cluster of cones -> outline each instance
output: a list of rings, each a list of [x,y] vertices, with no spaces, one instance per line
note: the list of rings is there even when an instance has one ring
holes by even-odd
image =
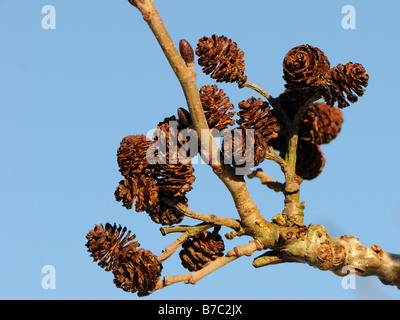
[[[320,97],[326,102],[317,102],[309,106],[299,124],[299,140],[297,152],[296,174],[302,178],[310,180],[316,178],[322,170],[326,161],[319,145],[329,143],[340,131],[343,120],[341,109],[357,101],[359,96],[363,95],[369,79],[365,69],[361,64],[350,62],[344,65],[340,64],[332,68],[328,59],[320,49],[309,45],[301,45],[290,50],[285,57],[283,63],[283,75],[286,90],[277,98],[277,102],[282,110],[286,113],[290,120],[294,120],[297,112],[304,102],[312,98],[317,101]],[[246,149],[244,141],[246,134],[242,134],[242,141],[233,140],[233,145],[224,147],[233,149],[231,162],[234,166],[239,166],[249,162],[248,154],[254,157],[254,166],[259,165],[265,158],[265,154],[269,146],[280,152],[283,158],[287,150],[290,131],[278,112],[265,101],[252,97],[239,103],[239,118],[236,122],[238,126],[232,130],[232,134],[236,131],[246,129],[254,129],[252,136],[252,152]],[[203,71],[218,82],[237,82],[239,87],[243,87],[247,80],[245,73],[244,53],[238,48],[236,43],[226,37],[213,35],[212,37],[204,37],[199,40],[195,53],[199,56],[198,64],[203,67]],[[238,163],[234,161],[235,157],[243,161]]]
[[[296,174],[303,179],[313,179],[319,175],[326,161],[319,145],[330,143],[340,131],[343,120],[341,109],[358,100],[363,94],[368,83],[368,75],[361,64],[351,62],[331,68],[329,61],[322,51],[309,45],[301,45],[290,50],[283,60],[283,77],[286,89],[276,100],[289,119],[293,121],[301,105],[312,97],[322,98],[326,101],[312,103],[297,124],[298,140]],[[119,170],[123,177],[115,192],[115,199],[131,210],[134,205],[137,212],[146,211],[154,222],[164,225],[173,225],[181,222],[184,215],[174,206],[178,203],[186,205],[188,201],[186,195],[192,188],[195,178],[192,162],[181,162],[171,150],[171,141],[175,141],[177,150],[183,150],[188,138],[181,139],[180,132],[185,129],[191,130],[190,113],[180,107],[177,117],[172,116],[159,123],[152,140],[140,134],[124,137],[117,152]],[[235,113],[233,103],[217,85],[207,85],[200,88],[199,93],[209,128],[220,131],[226,130],[240,139],[223,140],[222,151],[233,166],[241,166],[250,160],[246,158],[250,153],[254,158],[254,167],[263,162],[269,146],[280,153],[283,158],[287,152],[289,136],[293,131],[286,127],[287,123],[267,101],[252,97],[239,103],[239,111]],[[155,255],[148,250],[138,249],[139,245],[125,228],[107,224],[97,226],[87,234],[87,248],[94,260],[107,271],[112,271],[116,286],[126,291],[147,295],[153,291],[161,274],[162,266]],[[199,39],[195,52],[199,57],[198,62],[205,72],[218,82],[237,82],[240,88],[246,85],[244,54],[233,41],[224,36],[212,36]],[[191,271],[197,271],[223,254],[224,244],[216,228],[214,232],[204,231],[185,241],[179,254],[183,266]],[[185,56],[193,60],[190,48],[186,43],[180,43]],[[245,139],[251,139],[252,152],[246,148]]]
[[[153,291],[161,273],[162,266],[155,255],[151,251],[137,248],[140,244],[134,240],[135,236],[125,228],[107,223],[103,228],[102,224],[98,225],[86,235],[87,242],[86,245],[94,261],[98,261],[98,265],[108,271],[112,271],[115,285],[125,291],[133,293],[137,292],[139,296],[144,296],[149,294]]]

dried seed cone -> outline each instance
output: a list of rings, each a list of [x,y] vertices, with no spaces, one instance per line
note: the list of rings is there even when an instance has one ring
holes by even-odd
[[[274,115],[267,102],[265,102],[260,98],[257,99],[253,97],[243,101],[239,102],[239,109],[242,109],[238,113],[239,119],[236,121],[240,128],[249,129],[253,129],[260,132],[266,142],[267,142],[271,139],[276,138],[280,129],[280,125],[278,119]]]
[[[340,64],[330,70],[330,78],[327,86],[322,94],[327,104],[333,106],[334,102],[338,102],[338,107],[343,108],[348,107],[350,103],[354,103],[358,101],[358,97],[362,96],[368,84],[369,77],[365,69],[361,64],[349,62],[345,65]]]
[[[114,283],[117,287],[125,291],[133,293],[138,292],[138,296],[144,296],[150,294],[154,290],[162,271],[162,266],[155,255],[151,251],[142,249],[135,251],[127,251],[124,256],[113,269]]]
[[[326,85],[330,75],[330,65],[329,61],[323,52],[318,48],[308,45],[301,45],[290,50],[285,57],[283,64],[283,70],[284,74],[283,77],[286,82],[285,87],[290,90],[297,91],[315,91],[320,89]]]
[[[125,177],[130,176],[134,174],[140,174],[149,173],[150,168],[146,157],[146,153],[148,149],[153,143],[152,141],[147,139],[145,135],[131,135],[124,137],[117,152],[117,159],[121,174]]]
[[[154,141],[147,140],[145,136],[141,135],[125,137],[122,141],[117,153],[121,173],[124,175],[125,179],[121,180],[115,191],[115,197],[117,201],[122,201],[124,207],[132,210],[134,203],[136,212],[146,211],[154,222],[166,225],[171,225],[182,221],[183,215],[173,208],[162,201],[161,198],[166,197],[180,203],[187,204],[186,193],[192,189],[192,184],[195,180],[194,169],[189,159],[185,158],[185,163],[181,163],[177,150],[184,149],[185,141],[179,140],[179,124],[174,115],[159,123],[157,133],[154,137]],[[152,155],[154,162],[147,161],[149,150]],[[187,116],[186,112],[180,111],[181,119]]]
[[[131,231],[125,234],[127,230],[126,227],[122,228],[121,226],[117,227],[116,224],[112,225],[107,223],[104,228],[102,224],[96,225],[94,229],[89,231],[89,232],[86,236],[87,241],[86,246],[91,255],[95,261],[99,261],[98,265],[108,271],[112,269],[119,260],[123,251],[126,250],[136,251],[136,249],[140,244],[134,240],[136,236],[133,234],[131,237]]]
[[[185,194],[192,189],[192,184],[195,180],[194,169],[192,165],[187,165],[179,163],[175,164],[157,164],[157,177],[156,179],[158,188],[163,195],[172,198],[181,196]]]
[[[158,223],[156,224],[166,225],[170,226],[174,224],[178,224],[184,219],[184,215],[178,211],[175,207],[170,205],[166,203],[161,199],[157,204],[147,209],[147,212],[151,218],[153,222]],[[187,200],[186,196],[181,196],[173,199],[173,203],[179,203],[183,204],[187,206]]]
[[[183,144],[181,140],[179,140],[179,131],[178,127],[179,123],[175,116],[171,116],[166,118],[157,125],[157,128],[153,135],[153,139],[156,143],[158,150],[164,158],[159,160],[158,162],[168,162],[173,161],[177,161],[178,154],[178,150]]]
[[[244,74],[245,68],[245,63],[243,59],[244,55],[244,52],[237,48],[237,44],[230,39],[224,36],[218,36],[214,34],[211,38],[205,36],[199,40],[195,52],[199,57],[198,64],[203,67],[203,72],[206,74],[211,74],[210,76],[218,82],[238,82],[239,86],[243,85],[247,78]]]
[[[155,179],[151,177],[147,177],[144,175],[135,176],[129,177],[125,180],[121,180],[114,194],[117,201],[122,201],[124,207],[131,210],[135,201],[135,209],[138,213],[146,210],[150,208],[157,203],[158,199],[159,190]]]
[[[267,142],[260,130],[248,129],[239,127],[231,130],[231,135],[225,135],[222,145],[222,149],[224,154],[224,164],[231,164],[237,167],[241,167],[246,166],[251,167],[258,166],[261,162],[265,160],[265,155],[268,147]]]
[[[306,180],[311,180],[315,178],[320,175],[325,165],[325,158],[323,154],[319,145],[313,142],[299,140],[297,151],[296,174],[302,178]]]
[[[202,269],[206,263],[210,262],[223,255],[224,248],[224,243],[220,235],[214,231],[213,233],[207,231],[203,231],[195,236],[191,239],[186,240],[182,245],[183,250],[179,254],[183,266],[190,271],[196,271]]]
[[[343,121],[343,116],[342,112],[339,108],[335,107],[331,107],[324,103],[314,103],[313,106],[308,109],[306,114],[300,125],[300,135],[302,139],[309,140],[318,144],[326,144],[333,140],[340,132]]]
[[[210,129],[222,130],[235,123],[235,120],[231,118],[235,115],[235,112],[229,112],[229,110],[233,110],[234,106],[230,103],[230,99],[225,94],[223,90],[219,90],[216,85],[208,85],[200,87],[200,96],[206,119]]]

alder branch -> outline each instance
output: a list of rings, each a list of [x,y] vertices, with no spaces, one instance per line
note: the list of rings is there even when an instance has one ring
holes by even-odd
[[[284,190],[285,185],[284,184],[277,181],[270,177],[260,168],[259,168],[251,172],[247,177],[251,179],[255,178],[259,178],[261,183],[261,184],[265,185],[272,190],[276,192],[283,192]]]
[[[168,33],[152,0],[128,0],[139,10],[153,32],[181,85],[188,105],[193,128],[199,137],[202,150],[208,151],[207,158],[212,158],[210,165],[214,172],[225,185],[231,194],[241,219],[237,221],[233,219],[201,214],[179,205],[174,206],[184,215],[204,222],[195,227],[181,226],[161,229],[163,234],[175,232],[184,232],[181,236],[166,248],[157,260],[163,261],[173,254],[181,244],[191,236],[216,225],[225,225],[235,230],[226,236],[230,239],[239,235],[250,235],[253,239],[248,244],[236,247],[228,252],[225,256],[219,257],[205,265],[201,270],[191,273],[174,276],[165,276],[163,280],[158,281],[155,290],[160,289],[173,283],[182,282],[194,284],[205,276],[244,255],[250,255],[259,250],[271,250],[253,260],[253,266],[258,267],[289,262],[304,263],[322,270],[329,270],[340,276],[345,275],[343,267],[351,265],[359,276],[377,276],[383,283],[400,287],[400,255],[387,253],[376,245],[364,247],[357,238],[352,236],[345,236],[338,238],[330,237],[325,227],[318,225],[304,226],[304,205],[300,200],[300,185],[303,179],[296,174],[297,148],[299,137],[299,125],[310,105],[321,97],[321,92],[316,91],[315,95],[306,99],[302,97],[296,102],[297,112],[289,118],[287,112],[280,106],[280,99],[273,98],[269,93],[253,83],[246,80],[242,87],[248,87],[263,95],[277,112],[278,116],[287,127],[287,147],[284,158],[278,155],[270,146],[264,157],[279,164],[285,176],[285,183],[279,183],[259,171],[252,172],[249,177],[257,177],[268,186],[283,192],[285,199],[283,212],[272,218],[272,223],[265,220],[254,203],[242,176],[236,175],[234,167],[220,163],[220,151],[209,129],[200,98],[195,73],[192,66],[187,65],[180,55]],[[358,79],[365,88],[368,78],[362,72]],[[331,100],[336,100],[335,96],[327,97]],[[319,70],[313,70],[317,75]]]
[[[290,262],[304,263],[321,270],[329,270],[339,276],[345,276],[350,268],[344,268],[350,265],[357,275],[362,276],[377,276],[383,284],[397,286],[400,290],[400,255],[390,253],[383,251],[381,247],[374,245],[370,247],[363,246],[357,237],[352,236],[330,237],[325,227],[320,225],[309,225],[308,227],[304,226],[286,227],[280,227],[280,239],[272,250],[254,259],[253,266],[260,267],[281,263]]]
[[[228,165],[222,165],[219,161],[220,151],[209,129],[201,102],[196,79],[196,74],[191,67],[186,66],[185,62],[180,55],[171,38],[157,10],[153,0],[129,0],[138,9],[154,34],[158,42],[169,62],[180,83],[184,93],[192,120],[193,127],[200,139],[200,145],[203,150],[210,150],[210,154],[213,161],[210,165],[214,172],[225,185],[231,194],[241,220],[241,224],[247,234],[254,237],[256,233],[263,231],[268,232],[269,229],[261,230],[257,222],[263,221],[263,226],[270,224],[265,220],[254,203],[245,183],[243,176],[236,175],[234,168]]]
[[[183,232],[183,234],[167,247],[163,250],[161,255],[156,258],[161,262],[161,263],[167,259],[174,254],[177,249],[189,238],[194,236],[199,233],[212,227],[212,224],[207,224],[203,223],[196,226],[175,226],[167,228],[167,227],[160,228],[162,235],[166,235],[170,233],[177,232]]]
[[[242,246],[236,247],[228,252],[227,254],[212,261],[208,263],[201,269],[196,272],[173,276],[166,276],[161,280],[158,281],[155,288],[153,292],[175,283],[182,282],[189,284],[195,284],[204,277],[212,273],[218,269],[235,260],[244,255],[249,256],[256,250],[261,250],[262,244],[256,241],[251,241],[247,244]]]
[[[175,204],[171,199],[165,197],[161,197],[164,202],[173,206],[182,214],[188,217],[199,220],[214,225],[225,226],[234,229],[236,232],[242,229],[239,221],[234,219],[225,217],[217,216],[213,214],[207,215],[195,212],[191,210],[186,206],[184,204],[180,203]]]

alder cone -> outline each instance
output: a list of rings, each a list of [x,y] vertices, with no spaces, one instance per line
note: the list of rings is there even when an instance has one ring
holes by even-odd
[[[174,116],[170,116],[172,117],[167,117],[157,125],[157,128],[153,135],[153,139],[155,143],[151,148],[156,157],[154,162],[165,162],[176,161],[178,154],[178,149],[181,148],[184,143],[179,136],[179,120]],[[152,149],[156,147],[156,150]]]
[[[320,175],[325,165],[326,160],[323,154],[319,145],[313,142],[303,140],[299,140],[297,151],[296,174],[302,178],[306,180],[311,180],[315,178]]]
[[[139,134],[141,135],[130,135],[123,138],[117,151],[117,161],[120,168],[120,172],[125,178],[134,174],[147,174],[151,169],[148,162],[146,157],[146,153],[148,149],[154,142],[146,138],[146,136]]]
[[[218,90],[218,87],[215,85],[205,85],[200,88],[200,97],[205,114],[206,119],[210,129],[222,130],[235,123],[235,120],[231,118],[235,115],[235,112],[228,112],[229,110],[233,110],[234,106],[230,103],[230,99],[225,94],[223,90]]]
[[[178,211],[175,207],[169,204],[165,203],[161,198],[154,206],[150,207],[146,210],[153,222],[158,223],[156,224],[166,225],[170,226],[174,224],[178,224],[184,219],[184,215]],[[183,204],[187,206],[187,200],[186,196],[181,196],[173,199],[173,202]]]
[[[305,116],[300,125],[300,135],[302,139],[309,140],[318,144],[326,144],[333,140],[340,132],[343,121],[343,115],[341,110],[337,107],[333,107],[329,106],[325,103],[314,103],[307,111]]]
[[[214,34],[211,38],[205,36],[199,40],[195,52],[199,57],[198,64],[203,67],[203,71],[206,75],[210,74],[211,78],[216,79],[217,82],[238,82],[239,86],[243,85],[247,78],[244,74],[245,68],[245,63],[243,59],[244,55],[244,52],[237,48],[237,44],[230,39],[224,36],[218,36]]]
[[[123,139],[117,153],[120,170],[126,179],[121,180],[114,193],[116,200],[122,202],[125,208],[132,209],[134,204],[137,212],[146,211],[154,222],[166,225],[171,225],[182,221],[183,215],[175,209],[161,200],[162,197],[171,199],[176,203],[187,203],[186,193],[192,189],[192,185],[195,179],[193,166],[185,153],[185,163],[180,163],[180,157],[176,151],[185,146],[185,141],[179,140],[179,126],[188,124],[187,112],[180,110],[180,124],[174,116],[166,118],[158,124],[153,141],[148,141],[144,135],[128,136]],[[150,163],[146,160],[149,150],[156,160]],[[169,150],[172,144],[174,150]]]
[[[363,87],[367,87],[368,85],[369,77],[365,69],[361,64],[350,62],[344,65],[340,64],[330,70],[330,78],[327,86],[322,94],[327,104],[333,106],[335,102],[338,102],[338,107],[343,108],[348,107],[350,103],[354,103],[358,101],[358,97],[362,96],[365,90]]]
[[[274,113],[270,108],[267,102],[264,101],[260,98],[256,98],[252,97],[239,103],[239,109],[242,109],[238,113],[239,119],[236,121],[240,128],[247,129],[253,129],[260,132],[266,142],[270,141],[269,140],[277,137],[280,130],[280,124]]]
[[[221,237],[218,233],[214,232],[212,233],[206,230],[196,235],[191,239],[186,240],[182,245],[183,250],[179,254],[183,266],[190,271],[196,271],[202,269],[206,263],[210,262],[223,255],[224,248],[224,243]]]
[[[320,89],[326,85],[330,75],[330,65],[329,61],[323,52],[318,48],[308,45],[300,45],[290,50],[286,55],[283,62],[283,71],[284,73],[283,78],[286,82],[285,87],[290,90],[297,91],[315,91]]]
[[[110,271],[119,260],[123,251],[125,250],[136,251],[136,249],[140,244],[134,240],[136,236],[133,234],[131,237],[131,230],[126,235],[127,228],[117,227],[116,224],[112,225],[107,223],[104,228],[102,224],[96,225],[94,229],[90,230],[86,236],[87,241],[86,246],[94,261],[99,261],[98,265],[108,271]]]
[[[222,148],[224,155],[224,164],[231,164],[237,167],[245,166],[257,166],[265,160],[265,156],[268,146],[267,141],[262,134],[261,130],[247,129],[239,127],[232,130],[230,135],[225,136],[222,144]]]
[[[179,163],[173,164],[168,163],[164,164],[156,164],[156,178],[157,186],[161,192],[166,196],[173,197],[177,197],[185,194],[192,189],[192,184],[195,180],[194,171],[193,165],[189,164],[188,165]]]
[[[136,201],[135,205],[135,209],[138,213],[146,210],[152,206],[157,203],[159,190],[155,179],[151,177],[147,177],[144,175],[139,175],[137,176],[131,176],[124,180],[121,180],[114,194],[117,201],[122,201],[123,205],[126,209],[132,209],[134,201]]]
[[[158,261],[157,256],[150,251],[142,248],[136,251],[126,251],[123,258],[122,257],[113,269],[114,283],[117,287],[125,291],[133,293],[138,292],[138,296],[142,296],[149,295],[154,290],[162,271],[162,264]]]

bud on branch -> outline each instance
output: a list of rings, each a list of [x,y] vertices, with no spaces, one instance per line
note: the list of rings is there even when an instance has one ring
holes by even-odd
[[[193,68],[194,64],[194,53],[193,49],[189,43],[189,42],[184,39],[181,39],[179,43],[179,49],[181,56],[185,63],[188,68]]]

